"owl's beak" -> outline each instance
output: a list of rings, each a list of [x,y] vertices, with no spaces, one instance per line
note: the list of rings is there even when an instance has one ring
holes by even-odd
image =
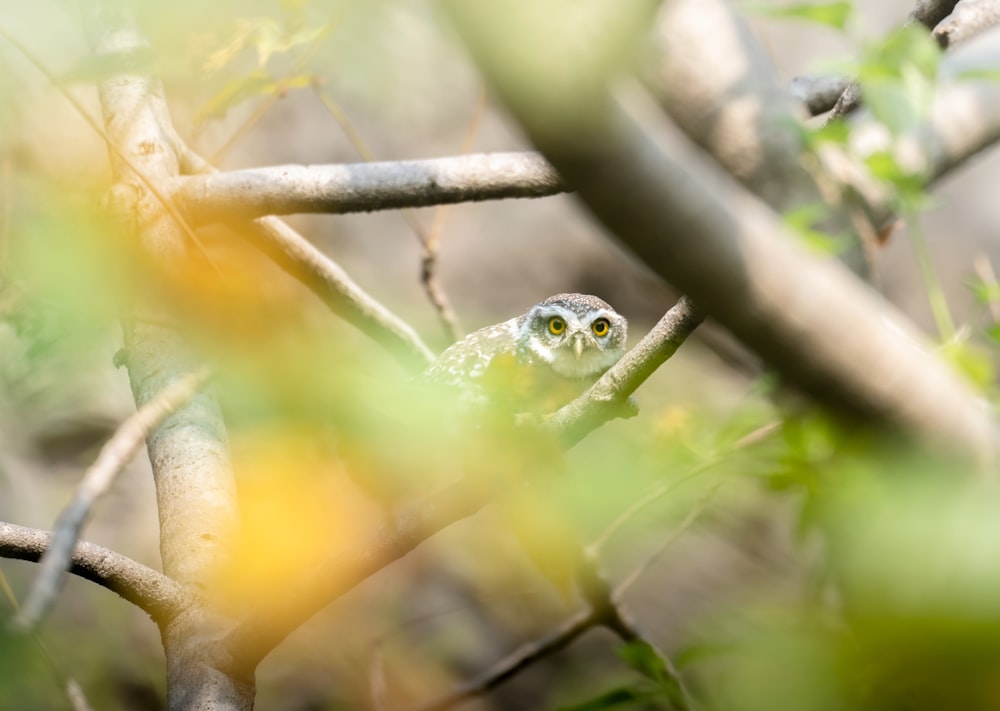
[[[580,333],[576,333],[573,337],[573,351],[578,361],[581,357],[585,346],[584,340],[584,336]]]

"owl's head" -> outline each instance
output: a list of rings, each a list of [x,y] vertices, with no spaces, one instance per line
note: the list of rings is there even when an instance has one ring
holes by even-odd
[[[625,352],[627,321],[602,299],[591,295],[570,293],[552,296],[536,305],[517,321],[518,341],[520,346],[541,360],[549,364],[556,373],[562,377],[579,379],[597,377],[617,362]]]

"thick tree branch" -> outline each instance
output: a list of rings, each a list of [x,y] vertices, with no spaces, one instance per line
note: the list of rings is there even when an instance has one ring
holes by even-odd
[[[239,512],[224,423],[215,395],[202,390],[170,416],[146,439],[154,477],[160,525],[160,545],[165,573],[193,595],[193,603],[162,629],[167,666],[168,709],[178,711],[194,708],[246,711],[253,707],[253,673],[234,674],[214,645],[229,621],[220,612],[219,574],[232,560],[239,534]],[[180,158],[172,141],[175,136],[159,81],[136,70],[134,57],[145,48],[126,9],[111,0],[92,7],[100,22],[96,56],[117,70],[98,84],[107,135],[128,162],[112,154],[112,170],[116,183],[110,203],[127,236],[139,242],[146,255],[167,271],[184,278],[187,244],[185,230],[144,185],[148,180],[161,189],[179,175]],[[200,366],[199,358],[171,323],[170,307],[151,293],[140,293],[134,299],[144,318],[123,321],[126,361],[133,395],[138,409]]]
[[[547,196],[565,192],[566,188],[556,172],[536,152],[475,154],[456,157],[409,161],[307,166],[292,165],[224,172],[188,177],[178,183],[175,198],[189,218],[198,223],[292,213],[343,213],[430,206],[460,202]]]
[[[120,472],[154,428],[167,416],[186,404],[208,377],[208,369],[203,369],[174,383],[142,407],[122,424],[101,450],[96,461],[86,472],[77,488],[73,499],[61,513],[54,529],[51,545],[41,561],[40,568],[27,598],[14,623],[18,629],[28,630],[34,627],[51,608],[59,591],[63,572],[69,568],[74,550],[84,524],[97,500],[106,492]]]
[[[80,541],[73,550],[69,572],[103,586],[144,611],[161,627],[170,622],[190,601],[180,585],[162,574],[129,558],[97,545]],[[8,523],[0,522],[0,557],[37,562],[51,549],[52,533]]]
[[[792,128],[802,117],[798,105],[778,81],[770,56],[726,0],[674,0],[661,6],[657,19],[650,65],[645,81],[664,110],[688,136],[705,149],[749,190],[780,212],[814,208],[818,205],[838,202],[839,195],[818,172],[816,161],[804,160],[800,137]],[[869,275],[876,234],[861,210],[831,209],[816,228],[830,234],[857,236],[857,246],[841,257],[856,273]]]
[[[498,10],[446,1],[468,45],[532,139],[600,221],[657,272],[681,290],[792,381],[833,408],[936,442],[981,460],[995,457],[1000,435],[990,409],[927,345],[896,311],[840,266],[805,253],[778,215],[760,203],[686,140],[638,87],[626,84],[616,91],[592,89],[584,123],[578,106],[572,115],[538,111],[518,82],[524,79],[502,71],[512,49],[498,39]],[[544,59],[518,56],[542,75],[529,78],[532,83],[546,82]],[[517,30],[517,18],[506,13],[504,31]]]

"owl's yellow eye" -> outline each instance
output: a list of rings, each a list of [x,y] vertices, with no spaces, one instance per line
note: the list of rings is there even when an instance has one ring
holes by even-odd
[[[566,328],[566,323],[561,317],[552,317],[548,323],[548,328],[551,334],[556,335],[562,334]]]
[[[594,334],[599,337],[602,337],[608,334],[610,327],[609,321],[605,318],[600,318],[593,322],[592,327],[591,327]]]

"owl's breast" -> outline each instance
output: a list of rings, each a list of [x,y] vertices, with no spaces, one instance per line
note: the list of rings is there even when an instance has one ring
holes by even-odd
[[[594,382],[595,378],[584,379],[564,377],[558,374],[547,364],[521,354],[503,353],[492,358],[480,380],[490,400],[497,406],[515,412],[530,412],[540,414],[549,414],[577,397]]]

